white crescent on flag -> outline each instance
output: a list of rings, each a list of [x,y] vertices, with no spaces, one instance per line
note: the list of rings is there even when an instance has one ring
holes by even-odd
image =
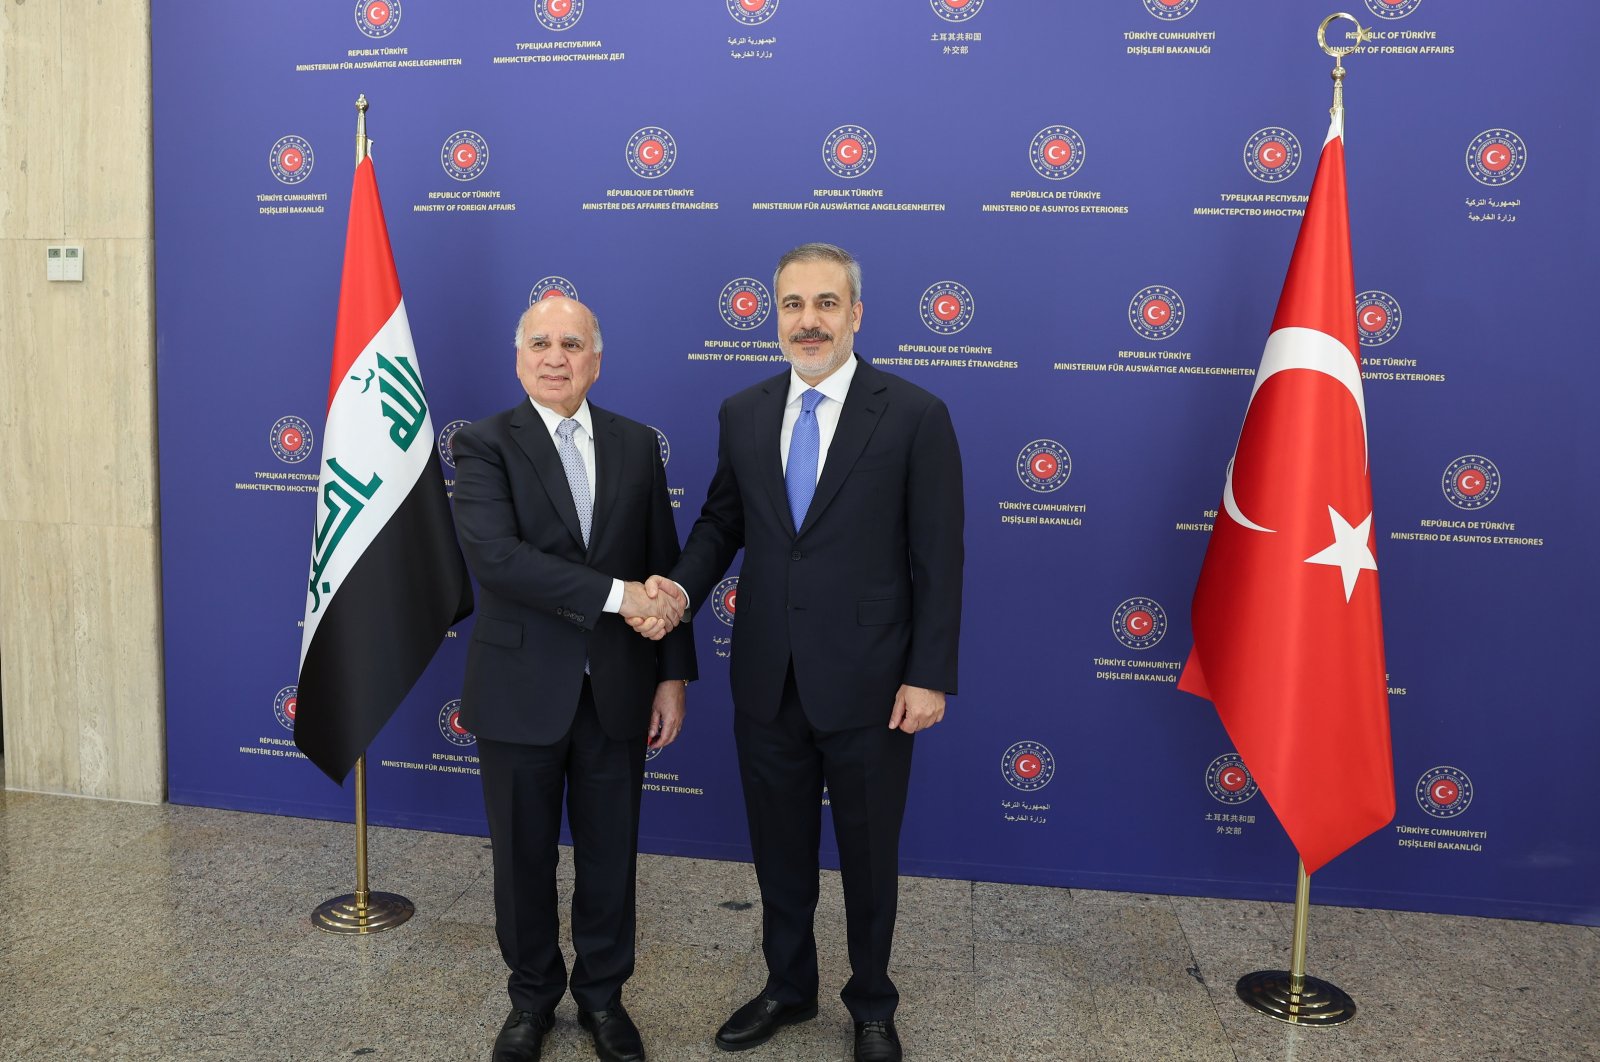
[[[1342,385],[1355,402],[1363,426],[1364,468],[1367,462],[1367,422],[1359,366],[1354,356],[1345,345],[1327,333],[1301,327],[1286,327],[1273,332],[1268,339],[1247,406],[1246,417],[1248,422],[1249,410],[1264,383],[1278,373],[1294,369],[1304,369],[1327,375]],[[1256,523],[1243,513],[1237,501],[1233,485],[1238,450],[1228,464],[1223,493],[1223,505],[1230,518],[1245,528],[1264,533],[1274,533],[1274,529]]]

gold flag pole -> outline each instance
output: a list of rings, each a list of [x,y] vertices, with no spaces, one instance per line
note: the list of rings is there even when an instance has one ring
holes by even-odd
[[[1298,868],[1290,971],[1266,970],[1247,974],[1236,983],[1236,991],[1242,1002],[1253,1010],[1289,1024],[1324,1027],[1341,1024],[1355,1017],[1356,1005],[1349,995],[1333,984],[1305,974],[1309,912],[1310,878],[1301,860]],[[1362,44],[1371,39],[1372,31],[1363,27],[1354,16],[1340,11],[1324,19],[1317,30],[1318,45],[1336,62],[1331,74],[1334,86],[1330,117],[1339,123],[1342,133],[1343,105],[1344,56],[1360,50]],[[1329,26],[1342,19],[1355,24],[1354,45],[1329,46],[1326,36]]]
[[[369,156],[371,140],[366,136],[366,112],[368,108],[368,101],[362,93],[355,104],[358,115],[355,147],[357,165]]]
[[[1242,1002],[1251,1009],[1286,1023],[1316,1027],[1332,1026],[1348,1021],[1356,1015],[1356,1005],[1349,995],[1333,984],[1305,974],[1308,927],[1310,878],[1301,861],[1298,865],[1294,928],[1290,971],[1268,970],[1247,974],[1237,982],[1236,991]]]
[[[354,893],[341,895],[325,901],[316,908],[311,917],[312,924],[320,930],[339,935],[368,934],[394,928],[404,923],[414,914],[415,908],[410,900],[400,895],[383,892],[374,893],[369,890],[368,873],[366,785],[366,757],[364,753],[355,763],[356,888]],[[355,105],[357,110],[356,156],[357,166],[369,155],[371,141],[366,135],[367,98],[362,93]]]

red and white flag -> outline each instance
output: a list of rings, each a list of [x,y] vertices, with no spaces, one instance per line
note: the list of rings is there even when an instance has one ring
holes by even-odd
[[[388,237],[372,163],[367,157],[356,167],[341,285],[305,615],[295,728],[295,745],[334,781],[341,781],[420,676],[451,625],[473,611],[471,587],[455,535],[427,402]]]
[[[1346,191],[1342,113],[1331,124],[1225,485],[1192,608],[1194,644],[1178,687],[1213,701],[1233,743],[1296,847],[1309,874],[1394,818],[1395,796],[1369,467],[1370,449],[1361,375]]]

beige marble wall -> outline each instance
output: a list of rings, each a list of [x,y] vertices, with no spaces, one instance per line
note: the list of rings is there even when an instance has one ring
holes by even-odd
[[[165,793],[155,421],[149,0],[0,0],[0,484],[0,674],[7,787],[157,802]],[[64,240],[84,245],[84,282],[52,283],[45,280],[45,246]]]

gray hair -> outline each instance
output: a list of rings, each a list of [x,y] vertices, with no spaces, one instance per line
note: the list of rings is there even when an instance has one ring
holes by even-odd
[[[776,299],[778,295],[778,277],[787,266],[796,262],[809,261],[828,261],[840,266],[846,270],[851,287],[851,304],[861,301],[862,273],[859,263],[849,252],[835,245],[821,242],[813,242],[800,245],[787,252],[780,258],[774,271],[772,296]]]
[[[589,312],[591,333],[594,354],[599,354],[603,352],[603,338],[597,314],[584,303],[584,308]],[[525,341],[524,323],[528,310],[524,309],[519,315],[514,335],[514,349],[520,351]]]

